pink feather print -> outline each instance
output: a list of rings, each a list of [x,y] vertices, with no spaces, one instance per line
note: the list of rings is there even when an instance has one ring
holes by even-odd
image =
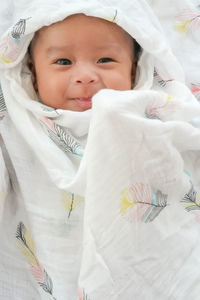
[[[82,300],[82,291],[80,289],[78,292],[78,300]]]
[[[146,107],[145,112],[146,117],[150,119],[154,119],[165,120],[166,117],[171,116],[172,113],[178,109],[179,109],[180,104],[179,103],[174,97],[169,94],[167,94],[163,97],[156,97],[148,102]]]
[[[128,221],[133,222],[133,221],[152,222],[160,213],[167,205],[167,195],[163,194],[160,190],[154,190],[150,185],[142,183],[136,183],[125,189],[121,193],[121,200],[120,211],[121,215],[125,217]]]
[[[200,83],[195,83],[197,84],[191,83],[191,90],[195,97],[199,100],[200,100]]]
[[[146,211],[149,207],[150,204],[151,206],[152,200],[151,188],[149,185],[141,183],[137,183],[139,184],[132,185],[130,188],[130,191],[132,195],[133,199],[135,199],[137,206],[135,210],[135,211],[130,212],[129,219],[134,217],[139,221],[142,219]]]
[[[200,223],[200,216],[199,212],[195,211],[193,213],[195,217],[197,223]]]
[[[78,294],[78,300],[90,300],[85,292],[85,290],[80,288],[79,287]]]
[[[133,185],[130,187],[130,191],[133,197],[137,203],[140,203],[151,204],[152,202],[151,187],[149,185],[141,183],[136,183],[138,184]]]
[[[159,110],[160,109],[156,106],[152,105],[148,105],[146,108],[145,115],[146,113],[147,118],[154,119],[160,119]]]
[[[44,283],[44,268],[40,265],[37,267],[31,264],[30,267],[32,273],[37,282],[41,284],[42,283]]]
[[[47,117],[42,117],[41,120],[49,129],[55,133],[56,133],[54,126],[54,122],[52,121]]]
[[[200,15],[199,11],[193,9],[187,8],[183,9],[176,17],[176,19],[184,22],[190,20],[194,19]]]

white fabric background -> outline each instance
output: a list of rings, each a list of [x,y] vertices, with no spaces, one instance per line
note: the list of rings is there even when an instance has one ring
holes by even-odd
[[[182,205],[181,200],[191,187],[190,180],[199,189],[199,167],[200,133],[198,128],[192,126],[191,120],[199,116],[199,104],[190,92],[191,83],[199,84],[199,50],[198,36],[189,32],[181,33],[173,29],[175,16],[188,6],[197,9],[198,1],[163,0],[149,1],[163,27],[161,27],[155,16],[143,0],[117,2],[121,8],[118,23],[139,41],[145,50],[139,62],[140,75],[136,87],[137,91],[119,92],[109,90],[100,92],[94,96],[94,108],[92,112],[77,114],[70,112],[45,110],[41,103],[31,100],[32,94],[28,92],[31,82],[28,72],[21,79],[21,71],[25,69],[22,61],[33,32],[44,25],[62,19],[66,13],[61,6],[50,7],[53,0],[35,0],[31,2],[17,0],[3,3],[1,11],[2,31],[19,19],[12,12],[20,16],[20,11],[27,7],[27,14],[35,13],[35,18],[29,20],[25,45],[16,61],[2,72],[2,86],[9,115],[0,123],[3,140],[2,148],[0,186],[4,202],[1,201],[0,294],[3,300],[43,300],[56,298],[58,300],[77,300],[78,286],[83,291],[78,299],[89,300],[189,300],[199,300],[199,258],[200,246],[198,204],[196,214],[188,213]],[[41,128],[40,121],[45,118],[73,130],[75,119],[78,124],[75,135],[79,141],[88,130],[91,117],[88,141],[80,168],[78,168],[80,160],[76,159],[70,154],[63,153],[49,138]],[[26,238],[29,232],[35,243],[37,257],[53,281],[53,296],[41,288],[38,274],[30,271],[28,263],[17,247],[15,242],[16,226],[23,221],[26,226]],[[134,190],[145,188],[149,191],[149,185],[162,192],[162,197],[168,193],[167,205],[153,221],[142,211],[149,204],[138,200],[138,206],[130,206],[124,215],[120,210],[124,190]],[[81,1],[77,0],[64,8],[79,12],[81,8],[75,5],[80,2],[83,10],[108,18],[115,14],[114,6],[105,11],[103,5],[117,3],[113,0],[87,1],[83,9]],[[68,198],[67,189],[85,197],[85,206],[80,196],[75,198],[77,205],[69,218],[69,208],[64,209],[61,200]],[[163,79],[158,76],[154,78],[154,66],[168,77]],[[7,175],[7,168],[12,182],[12,194]],[[49,6],[49,10],[40,10],[40,5]],[[167,79],[176,79],[168,84]],[[190,171],[190,178],[184,171]],[[184,84],[185,77],[189,90]],[[101,1],[103,9],[98,9]],[[137,22],[133,23],[132,14]],[[63,5],[67,1],[59,0]]]

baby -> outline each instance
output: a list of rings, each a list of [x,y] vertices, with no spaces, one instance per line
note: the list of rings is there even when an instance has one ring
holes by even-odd
[[[30,49],[31,58],[29,61],[29,66],[34,76],[33,84],[43,104],[51,107],[75,111],[84,111],[92,107],[92,98],[95,93],[102,89],[129,90],[132,88],[135,78],[137,58],[137,44],[130,35],[117,25],[106,20],[81,14],[76,14],[68,17],[64,20],[42,28],[36,34],[31,44]]]
[[[0,299],[6,300],[78,300],[96,300],[193,299],[199,299],[199,270],[197,262],[200,249],[199,228],[189,211],[199,212],[199,193],[195,185],[198,179],[192,183],[193,174],[198,177],[190,165],[198,164],[195,155],[199,149],[200,131],[187,122],[200,108],[191,104],[184,105],[184,98],[191,99],[183,84],[174,79],[179,78],[174,58],[167,45],[163,34],[144,0],[124,1],[93,0],[89,1],[47,0],[31,0],[28,5],[20,5],[23,11],[16,18],[16,23],[6,32],[0,47],[1,84],[0,99]],[[134,38],[141,44],[144,50],[139,63],[139,75],[135,80],[138,55],[138,46]],[[167,80],[160,80],[159,71],[166,71]],[[27,68],[27,61],[31,72]]]

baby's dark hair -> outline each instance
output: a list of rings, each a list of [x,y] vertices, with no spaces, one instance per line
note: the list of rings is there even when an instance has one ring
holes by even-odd
[[[139,58],[142,52],[142,48],[141,47],[137,42],[137,41],[133,39],[134,51],[136,61],[138,61]]]

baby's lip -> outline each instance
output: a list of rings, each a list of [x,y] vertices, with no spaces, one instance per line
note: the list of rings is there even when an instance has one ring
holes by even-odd
[[[78,97],[74,99],[76,100],[87,101],[91,101],[91,98],[93,97]]]
[[[86,109],[90,109],[92,106],[92,97],[76,97],[78,98],[74,98],[74,99],[78,105],[80,107],[86,110]]]

